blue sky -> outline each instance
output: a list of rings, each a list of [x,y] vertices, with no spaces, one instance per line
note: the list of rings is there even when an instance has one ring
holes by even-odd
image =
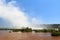
[[[19,6],[25,9],[24,12],[25,12],[31,17],[35,17],[39,19],[42,19],[44,23],[49,24],[55,24],[56,22],[56,24],[60,23],[60,0],[17,0],[17,2],[18,6]]]

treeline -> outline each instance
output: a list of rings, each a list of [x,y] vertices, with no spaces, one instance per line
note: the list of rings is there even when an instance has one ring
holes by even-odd
[[[14,32],[20,32],[18,31],[25,32],[32,32],[32,28],[31,28],[28,27],[19,29],[13,28],[14,29],[10,28],[0,28],[0,30],[10,30]]]
[[[33,32],[31,31],[40,32],[48,32],[59,31],[60,33],[60,24],[43,24],[45,28],[44,29],[40,29],[36,30],[38,29],[33,29],[28,27],[19,29],[16,29],[12,28],[14,29],[8,28],[0,28],[0,30],[12,30],[14,32],[19,32],[17,31],[26,32]],[[37,25],[37,27],[38,27],[38,26]]]
[[[46,27],[44,28],[60,28],[60,24],[42,24]]]
[[[18,29],[14,29],[11,31],[16,32],[20,31],[23,32],[32,32],[32,29],[27,27],[26,28]]]

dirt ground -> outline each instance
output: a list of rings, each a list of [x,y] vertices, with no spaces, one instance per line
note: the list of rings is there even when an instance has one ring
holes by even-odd
[[[48,35],[48,33],[21,33],[21,32],[11,32],[10,34],[9,32],[0,33],[0,40],[60,40],[60,36],[57,37],[52,37],[52,36]],[[48,36],[47,35],[48,35]]]

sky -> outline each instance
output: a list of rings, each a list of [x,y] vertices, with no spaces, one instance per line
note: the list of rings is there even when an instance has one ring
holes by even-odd
[[[44,24],[60,24],[60,0],[17,0],[18,7],[19,6],[20,6],[24,8],[25,10],[23,11],[27,12],[27,13],[30,17],[34,17],[38,18],[38,19],[43,21]]]
[[[24,26],[26,27],[28,26],[33,28],[41,28],[41,27],[34,27],[36,24],[60,24],[60,0],[0,0],[0,27],[8,27],[9,26],[10,28],[20,28]],[[34,25],[34,26],[33,25]],[[33,27],[32,26],[33,26]]]

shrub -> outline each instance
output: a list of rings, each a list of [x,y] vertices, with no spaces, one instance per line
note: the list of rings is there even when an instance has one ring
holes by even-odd
[[[43,32],[47,32],[47,29],[43,29]]]
[[[32,32],[32,29],[27,27],[28,28],[25,28],[21,29],[21,32]]]
[[[60,36],[60,32],[52,32],[51,35],[54,36]]]

